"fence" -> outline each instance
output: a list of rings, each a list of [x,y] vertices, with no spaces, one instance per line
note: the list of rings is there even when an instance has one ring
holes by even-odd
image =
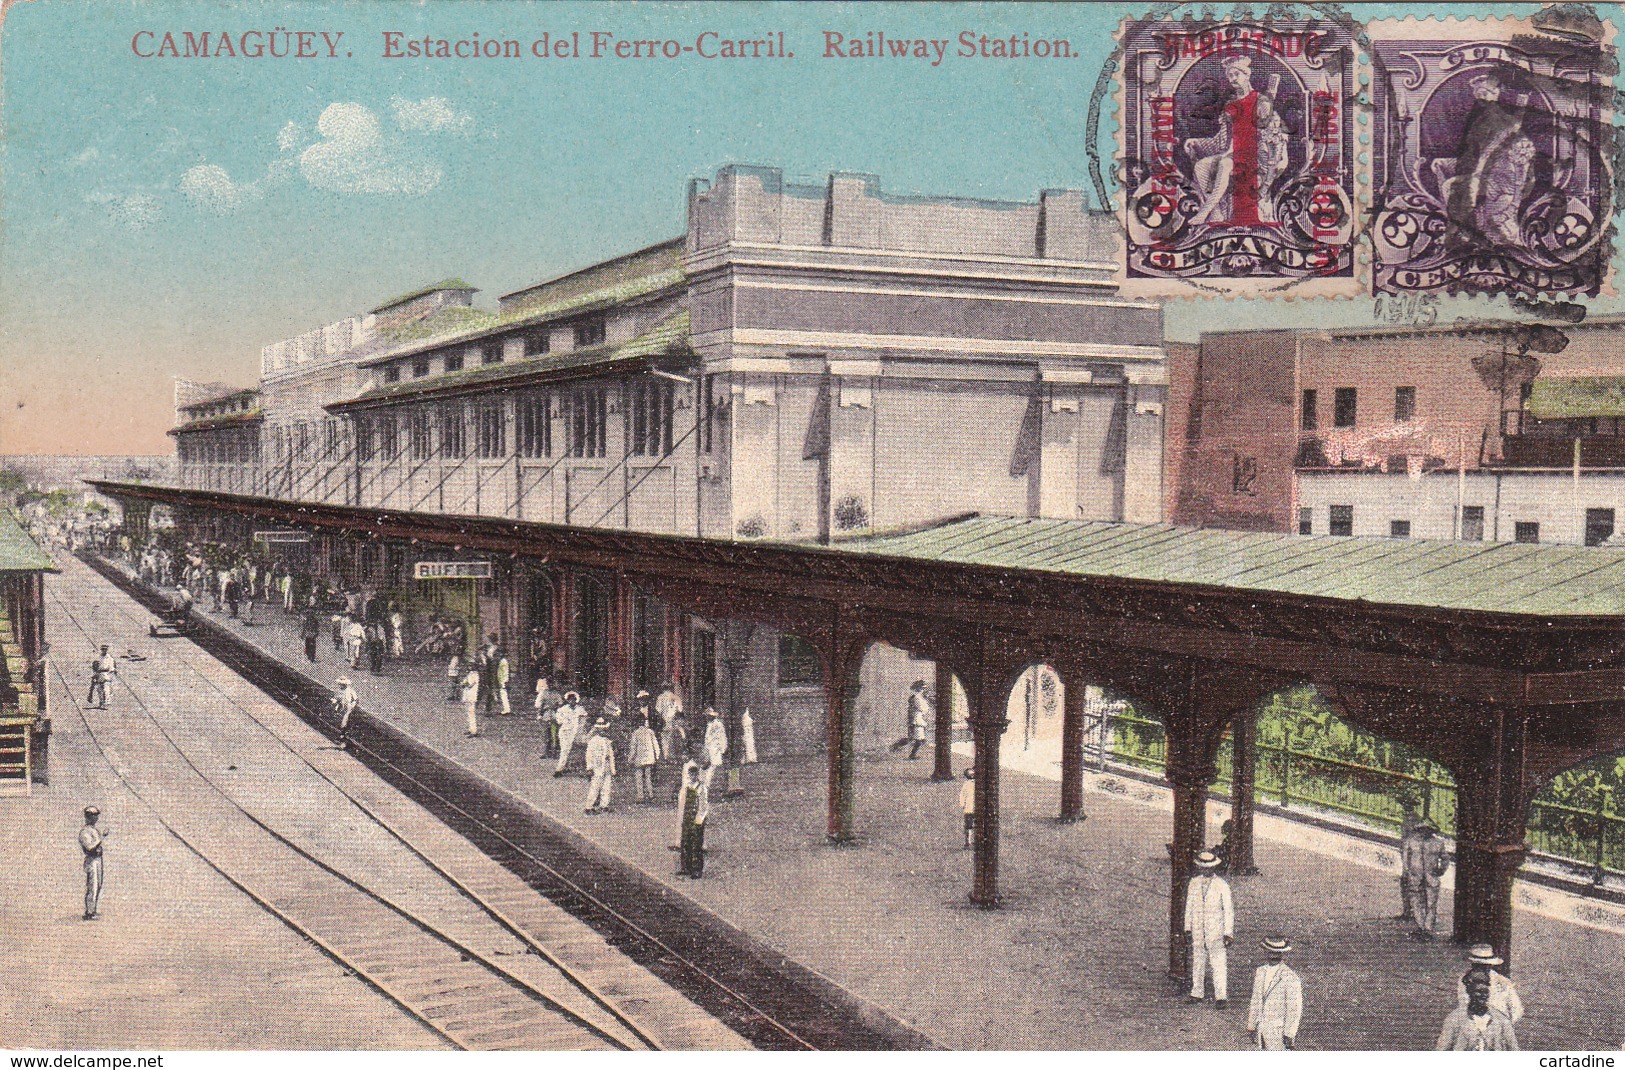
[[[1255,798],[1289,809],[1299,805],[1343,815],[1385,831],[1398,833],[1403,816],[1402,799],[1416,798],[1421,811],[1445,833],[1455,834],[1455,785],[1445,770],[1425,761],[1419,774],[1331,758],[1294,747],[1281,738],[1272,739],[1261,733],[1256,745]],[[1593,883],[1601,883],[1607,875],[1625,876],[1625,817],[1614,808],[1611,790],[1601,787],[1591,808],[1538,798],[1532,804],[1528,822],[1530,844],[1534,852],[1589,873]],[[1092,750],[1098,768],[1110,762],[1163,775],[1167,741],[1160,722],[1134,715],[1124,703],[1103,702],[1090,712],[1095,723]],[[1232,781],[1231,743],[1226,739],[1218,754],[1216,783],[1228,789]]]

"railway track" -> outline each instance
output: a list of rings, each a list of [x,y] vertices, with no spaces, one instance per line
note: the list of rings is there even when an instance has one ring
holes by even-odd
[[[387,789],[351,794],[317,768],[316,772],[421,859],[466,901],[438,916],[424,909],[421,888],[415,905],[358,876],[242,802],[243,788],[210,773],[177,740],[180,712],[164,708],[192,665],[166,651],[124,672],[126,679],[108,712],[84,707],[59,665],[59,678],[100,751],[132,790],[177,837],[245,893],[453,1045],[468,1050],[658,1050],[662,1039],[528,929],[548,929],[546,912],[534,909],[537,897],[517,881],[486,878],[479,888],[480,867],[506,875],[470,845],[455,859],[455,836],[444,830],[439,843],[425,845],[436,823]],[[93,592],[75,591],[74,609],[53,591],[51,607],[60,644],[71,642],[61,622],[82,635],[85,647],[145,635],[146,617],[99,606]],[[602,941],[579,941],[573,951],[586,961],[604,953]],[[225,688],[205,679],[225,702],[240,700]],[[298,757],[296,743],[279,736],[281,745]],[[474,872],[474,882],[452,874],[454,868]],[[329,763],[345,763],[344,755],[328,750]],[[243,708],[266,732],[277,732]],[[651,1001],[647,992],[631,1001]]]
[[[491,797],[472,778],[421,747],[414,748],[363,718],[351,726],[350,753],[433,818],[433,827],[454,832],[494,868],[465,883],[464,891],[500,914],[531,892],[580,922],[647,971],[687,997],[755,1047],[779,1050],[887,1050],[925,1046],[923,1040],[887,1022],[872,1022],[803,981],[793,970],[739,951],[702,929],[685,906],[649,892],[648,887],[618,868],[578,850],[540,825],[517,801]],[[320,733],[330,728],[325,687],[206,619],[191,642]],[[108,562],[91,559],[95,570],[152,612],[164,608],[163,597]],[[523,931],[542,955],[535,926],[509,916],[507,923]],[[396,831],[409,844],[427,829],[423,822],[410,822],[412,833]],[[378,814],[396,830],[402,827],[400,814]],[[359,796],[356,804],[375,811],[378,801]],[[568,951],[557,956],[570,969]]]

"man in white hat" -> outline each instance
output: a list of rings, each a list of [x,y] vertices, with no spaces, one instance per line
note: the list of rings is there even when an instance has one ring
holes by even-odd
[[[1490,981],[1486,975],[1489,967],[1473,966],[1462,981],[1468,995],[1467,1003],[1454,1008],[1447,1017],[1436,1045],[1436,1051],[1517,1051],[1519,1047],[1511,1021],[1503,1012],[1489,1005]]]
[[[99,900],[103,885],[103,846],[107,831],[96,827],[101,812],[97,806],[86,806],[83,811],[85,824],[78,835],[78,843],[82,851],[85,876],[84,921],[98,918]]]
[[[721,764],[728,748],[727,730],[717,710],[708,706],[704,711],[708,720],[704,736],[704,748],[708,765],[713,769]]]
[[[1481,943],[1471,946],[1468,952],[1469,977],[1474,969],[1481,968],[1487,975],[1489,986],[1488,1002],[1490,1007],[1505,1015],[1510,1022],[1517,1023],[1524,1015],[1524,1009],[1513,982],[1496,968],[1504,964],[1504,959],[1498,955],[1490,944]],[[1458,983],[1458,1006],[1464,1009],[1469,1001],[1465,975]]]
[[[1260,948],[1266,953],[1267,963],[1255,969],[1248,1019],[1248,1031],[1253,1034],[1258,1047],[1265,1050],[1285,1050],[1294,1048],[1302,1010],[1301,978],[1284,961],[1285,955],[1293,949],[1284,936],[1272,935],[1260,941]]]
[[[347,677],[338,677],[335,682],[335,690],[331,701],[334,712],[338,719],[338,749],[344,750],[348,748],[348,731],[352,715],[358,703],[358,696]]]
[[[563,777],[569,764],[573,748],[585,711],[581,704],[578,692],[569,690],[564,697],[564,702],[554,713],[558,731],[558,752],[553,777]]]
[[[465,713],[467,724],[465,735],[469,737],[476,737],[480,735],[478,719],[478,706],[481,688],[481,673],[478,666],[470,663],[460,683],[460,699]]]
[[[591,777],[585,813],[594,814],[610,811],[613,778],[616,768],[613,746],[609,736],[609,721],[600,716],[589,731],[585,755],[585,763]]]
[[[1436,835],[1437,829],[1429,820],[1423,820],[1416,827],[1413,837],[1402,846],[1402,867],[1410,886],[1410,896],[1417,926],[1413,936],[1420,940],[1431,940],[1435,934],[1440,893],[1440,878],[1450,865],[1444,841]]]
[[[1205,976],[1211,968],[1215,1006],[1227,1005],[1227,950],[1233,940],[1234,920],[1231,889],[1224,879],[1215,874],[1221,862],[1213,852],[1204,850],[1195,856],[1194,863],[1197,873],[1188,883],[1183,926],[1191,941],[1192,984],[1190,998],[1194,1003],[1205,999]]]

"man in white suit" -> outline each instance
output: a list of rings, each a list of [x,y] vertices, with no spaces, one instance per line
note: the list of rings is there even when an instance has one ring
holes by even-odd
[[[1214,853],[1204,850],[1196,855],[1194,864],[1198,872],[1189,882],[1186,897],[1184,927],[1191,940],[1192,962],[1192,985],[1190,997],[1194,1003],[1205,999],[1205,976],[1211,968],[1215,1006],[1224,1007],[1227,1002],[1227,950],[1233,939],[1234,922],[1232,896],[1228,883],[1215,872],[1221,863]]]
[[[1258,967],[1254,974],[1247,1029],[1254,1035],[1258,1048],[1266,1050],[1286,1050],[1294,1048],[1302,1010],[1301,978],[1284,961],[1285,955],[1293,949],[1284,936],[1272,935],[1261,941],[1260,946],[1267,956],[1267,964]]]

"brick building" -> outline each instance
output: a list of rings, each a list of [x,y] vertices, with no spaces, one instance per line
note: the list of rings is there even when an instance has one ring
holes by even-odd
[[[1609,538],[1625,499],[1625,357],[1618,349],[1623,317],[1600,317],[1560,328],[1498,322],[1338,331],[1291,330],[1206,333],[1197,345],[1171,347],[1169,512],[1172,522],[1197,526],[1320,534],[1596,544]]]

